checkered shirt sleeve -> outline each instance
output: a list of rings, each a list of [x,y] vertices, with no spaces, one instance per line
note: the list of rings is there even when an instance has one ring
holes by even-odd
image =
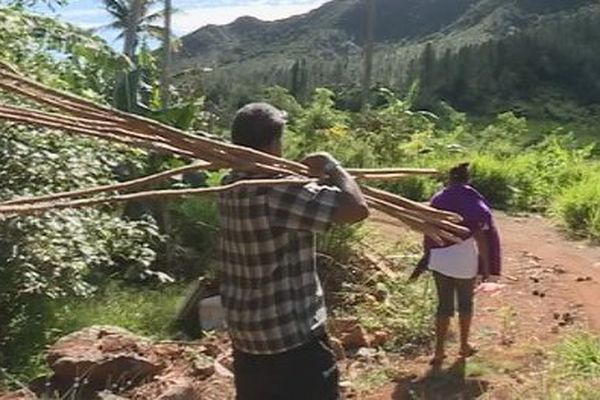
[[[331,226],[333,214],[335,209],[339,203],[341,192],[339,188],[331,186],[319,185],[315,183],[310,183],[303,186],[299,185],[281,186],[272,188],[268,201],[271,223],[277,227],[294,230],[309,231],[315,233],[321,233],[327,230]]]

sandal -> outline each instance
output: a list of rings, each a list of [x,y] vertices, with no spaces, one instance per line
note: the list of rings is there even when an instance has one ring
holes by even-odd
[[[441,355],[443,356],[435,356],[430,360],[429,365],[436,367],[437,366],[441,366],[446,358],[446,355]]]

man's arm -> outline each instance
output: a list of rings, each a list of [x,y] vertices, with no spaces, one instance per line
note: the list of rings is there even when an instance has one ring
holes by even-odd
[[[329,182],[341,190],[339,203],[332,215],[332,222],[339,224],[351,224],[359,222],[365,219],[369,216],[369,208],[360,188],[351,175],[341,166],[337,160],[327,153],[318,153],[306,157],[302,162],[308,166],[312,175],[320,177],[324,176],[328,176]]]

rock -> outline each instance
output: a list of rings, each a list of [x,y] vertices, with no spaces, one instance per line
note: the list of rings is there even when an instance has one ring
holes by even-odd
[[[372,336],[371,342],[371,346],[376,347],[380,347],[384,345],[389,341],[390,337],[390,336],[389,332],[385,331],[376,331]]]
[[[377,304],[379,302],[378,298],[374,295],[370,294],[365,294],[364,297],[364,301],[367,303],[373,304]]]
[[[214,370],[219,376],[232,379],[234,376],[232,370],[223,365],[219,360],[215,360],[214,365]]]
[[[1,395],[0,396],[0,400],[36,400],[39,398],[38,397],[24,390],[20,390],[18,391],[17,391]]]
[[[105,388],[108,382],[117,387],[124,389],[151,377],[161,370],[163,366],[159,360],[152,360],[144,355],[150,352],[150,345],[147,340],[121,328],[102,326],[93,326],[65,336],[48,349],[46,357],[49,366],[54,373],[53,381],[78,383],[84,376],[86,388],[101,389]]]
[[[342,333],[350,332],[355,329],[359,322],[357,318],[351,317],[345,318],[336,318],[331,321],[331,328],[334,334],[337,336]]]
[[[342,344],[345,349],[353,349],[363,347],[370,347],[370,343],[366,332],[360,325],[356,325],[352,331],[342,334],[341,339]]]
[[[210,357],[202,354],[198,354],[194,359],[193,364],[194,376],[195,376],[201,379],[205,379],[209,377],[215,373],[215,361]]]
[[[370,348],[364,347],[362,347],[357,351],[356,356],[368,360],[373,359],[375,358],[377,354],[377,350]]]
[[[339,382],[339,387],[345,389],[351,388],[353,386],[351,381],[348,380],[344,380]]]
[[[552,267],[552,272],[556,273],[557,274],[562,274],[566,273],[566,269],[562,266],[557,264]]]
[[[127,398],[117,395],[109,391],[103,391],[97,394],[97,400],[128,400]]]
[[[336,358],[336,360],[341,361],[346,359],[346,355],[343,344],[341,340],[335,337],[330,337],[330,344]]]
[[[200,400],[201,395],[195,386],[193,381],[189,379],[182,378],[175,381],[170,382],[169,386],[156,400]]]

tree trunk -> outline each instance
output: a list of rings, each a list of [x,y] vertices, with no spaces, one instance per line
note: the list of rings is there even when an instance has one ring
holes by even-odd
[[[125,33],[123,53],[135,64],[135,56],[138,43],[138,29],[145,0],[131,0],[131,6],[127,20],[127,25]]]
[[[374,40],[375,18],[375,0],[367,0],[367,33],[366,42],[364,48],[364,66],[362,88],[362,108],[363,110],[367,108],[369,101],[369,94],[371,85],[373,64]]]
[[[169,86],[170,88],[170,77],[172,61],[171,35],[172,27],[172,0],[165,0],[165,7],[164,11],[165,15],[165,32],[163,42],[163,60],[162,67],[161,88],[162,106],[165,110],[169,107],[170,99]]]
[[[162,65],[161,90],[162,108],[166,110],[169,107],[170,99],[169,89],[170,85],[171,59],[172,54],[171,49],[171,44],[172,0],[165,0],[164,10],[165,18],[164,23],[165,31],[163,41],[163,56]],[[173,233],[170,210],[170,203],[168,199],[164,199],[162,204],[163,214],[162,216],[166,238],[166,262],[169,269],[173,267],[175,256],[175,239],[172,237]]]
[[[138,100],[139,78],[137,68],[136,52],[138,44],[138,31],[141,18],[142,18],[143,6],[146,0],[132,0],[127,19],[127,25],[125,30],[123,54],[128,58],[133,65],[132,71],[125,71],[118,73],[117,82],[115,89],[115,100],[120,99],[115,105],[119,108],[128,112],[135,112],[138,104]]]

